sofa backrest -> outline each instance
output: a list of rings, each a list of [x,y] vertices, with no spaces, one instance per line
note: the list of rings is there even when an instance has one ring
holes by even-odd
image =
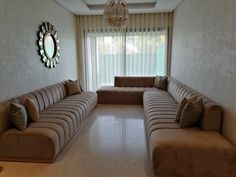
[[[27,96],[33,99],[36,105],[38,110],[41,111],[45,109],[51,105],[62,99],[66,97],[66,88],[64,82],[62,82],[57,84],[29,93],[18,97],[16,98],[20,98],[24,96]],[[9,100],[0,103],[0,134],[4,132],[11,127],[11,123],[9,117],[9,110],[10,102]]]
[[[44,89],[37,90],[31,93],[24,95],[22,96],[27,96],[33,99],[35,102],[39,111],[41,111],[47,108],[58,101],[66,97],[66,88],[64,83],[59,83],[48,87],[42,88]]]
[[[167,89],[171,96],[179,103],[184,97],[189,96],[195,95],[198,97],[202,98],[203,102],[203,112],[199,122],[199,126],[202,130],[211,131],[220,131],[221,129],[221,124],[223,115],[223,111],[222,107],[213,101],[201,94],[185,85],[176,80],[171,77],[169,77],[168,80],[168,85]]]
[[[156,77],[135,77],[119,76],[115,76],[114,82],[114,86],[117,87],[152,87],[154,86],[155,78]]]

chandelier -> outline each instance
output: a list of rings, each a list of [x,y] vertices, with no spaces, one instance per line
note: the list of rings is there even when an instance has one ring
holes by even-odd
[[[127,2],[126,4],[125,0],[108,0],[105,5],[104,16],[105,14],[105,20],[108,25],[112,27],[118,28],[122,28],[126,26],[127,25],[128,17],[128,13]]]

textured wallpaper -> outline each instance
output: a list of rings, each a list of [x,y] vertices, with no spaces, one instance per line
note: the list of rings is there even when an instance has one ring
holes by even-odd
[[[53,84],[65,80],[69,78],[73,79],[77,79],[77,59],[76,36],[76,17],[70,12],[53,0],[0,0],[0,100],[4,100],[13,97]],[[42,63],[38,54],[38,48],[36,44],[37,39],[37,33],[40,25],[47,20],[56,27],[60,38],[61,58],[56,68],[52,69],[46,68]]]
[[[236,145],[236,9],[236,0],[184,0],[174,13],[173,43],[171,75],[182,82],[209,97],[223,106],[225,111],[222,131],[226,138]]]

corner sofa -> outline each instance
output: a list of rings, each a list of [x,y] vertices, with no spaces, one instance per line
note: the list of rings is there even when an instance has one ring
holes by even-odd
[[[152,165],[155,176],[162,177],[236,177],[236,148],[225,139],[221,133],[221,126],[223,114],[222,107],[213,101],[176,80],[170,77],[168,79],[167,92],[153,87],[154,85],[155,77],[115,77],[115,87],[102,87],[97,91],[98,97],[98,103],[103,104],[109,103],[128,104],[143,104],[145,115],[145,123],[147,138]],[[203,99],[203,112],[199,122],[196,126],[183,129],[179,128],[179,124],[175,121],[178,104],[185,97],[195,95]]]
[[[39,111],[39,116],[40,118],[38,122],[29,123],[27,128],[23,131],[20,131],[12,127],[9,117],[9,109],[10,101],[5,101],[0,104],[0,160],[39,162],[53,162],[59,154],[70,141],[75,134],[80,130],[86,121],[89,114],[97,104],[97,95],[93,92],[83,92],[79,94],[71,96],[67,96],[66,87],[64,82],[63,82],[23,95],[33,99],[36,104]]]

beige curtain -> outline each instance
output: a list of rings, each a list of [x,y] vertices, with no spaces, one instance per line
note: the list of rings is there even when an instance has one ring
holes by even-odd
[[[167,74],[170,74],[171,51],[172,35],[173,17],[173,13],[149,13],[147,14],[130,14],[129,17],[128,24],[126,28],[126,30],[131,31],[137,29],[143,29],[141,28],[150,29],[167,29],[168,33],[168,38],[167,59]],[[85,15],[81,16],[77,16],[78,34],[78,52],[79,76],[84,86],[85,86],[85,72],[84,68],[85,64],[85,48],[84,44],[85,36],[85,31],[107,31],[111,30],[106,24],[103,15]]]

